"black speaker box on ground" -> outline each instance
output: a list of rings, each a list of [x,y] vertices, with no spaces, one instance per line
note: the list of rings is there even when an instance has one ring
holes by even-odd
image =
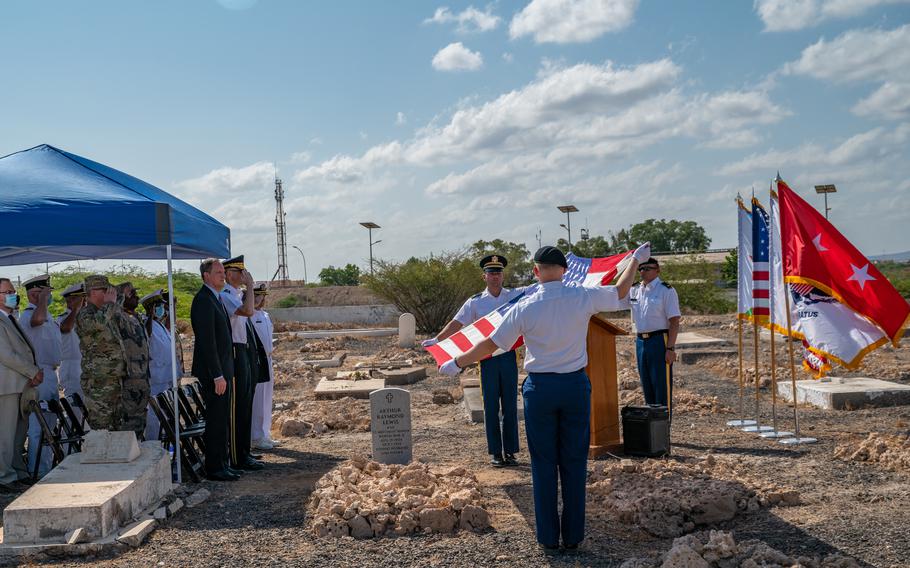
[[[650,457],[656,457],[666,455],[669,449],[669,414],[666,406],[658,405],[649,405],[645,406],[626,406],[621,409],[624,449],[626,455]]]

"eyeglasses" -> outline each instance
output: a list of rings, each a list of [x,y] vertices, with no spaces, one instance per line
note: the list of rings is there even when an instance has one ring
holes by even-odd
[[[657,269],[655,268],[657,267],[650,266],[647,266],[643,267],[639,267],[638,270],[640,272],[648,271]]]

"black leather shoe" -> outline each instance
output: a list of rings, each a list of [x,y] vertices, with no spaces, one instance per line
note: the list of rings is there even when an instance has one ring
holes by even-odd
[[[259,454],[251,453],[249,454],[250,458],[251,458],[255,460],[262,460],[263,458],[263,454]]]
[[[579,543],[569,545],[569,544],[564,545],[565,552],[568,553],[574,553],[578,552],[579,548]]]
[[[538,546],[543,550],[545,554],[557,554],[559,551],[559,545],[557,544],[550,545],[538,543]]]
[[[220,471],[212,473],[207,474],[208,479],[215,481],[222,481],[227,482],[236,481],[239,479],[239,475],[232,474],[226,469]]]
[[[505,463],[503,459],[502,454],[491,454],[491,465],[498,468],[500,467],[504,467]]]
[[[29,487],[34,485],[38,482],[37,481],[30,477],[26,477],[24,478],[20,478],[16,481],[19,483]]]
[[[261,462],[250,458],[243,463],[238,465],[236,468],[245,471],[256,471],[264,469],[265,465]]]
[[[516,457],[515,454],[510,453],[506,453],[504,459],[504,461],[505,465],[510,466],[514,466],[518,465],[518,462]]]
[[[233,475],[240,477],[244,472],[238,469],[229,466],[225,468],[227,472]]]

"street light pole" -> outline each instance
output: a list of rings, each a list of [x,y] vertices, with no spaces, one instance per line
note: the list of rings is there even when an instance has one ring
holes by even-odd
[[[569,252],[573,251],[572,250],[571,227],[571,221],[570,214],[573,212],[578,212],[579,210],[576,206],[572,205],[563,205],[561,206],[557,206],[558,210],[567,214],[567,223],[561,226],[567,229],[568,235],[568,244]]]
[[[381,240],[373,241],[372,238],[372,230],[375,229],[381,228],[379,225],[373,222],[361,222],[360,225],[368,229],[369,241],[370,267],[370,273],[372,277],[374,273],[373,258],[373,252],[372,248],[374,244],[381,242]]]
[[[828,218],[828,212],[831,210],[828,206],[828,194],[837,192],[836,188],[834,184],[828,184],[824,185],[816,185],[815,187],[816,193],[820,194],[824,194],[825,215],[826,221]]]
[[[303,252],[298,246],[292,244],[292,248],[296,249],[301,255],[303,261],[304,273],[304,284],[306,284],[308,279],[307,278],[307,272],[305,256]]]

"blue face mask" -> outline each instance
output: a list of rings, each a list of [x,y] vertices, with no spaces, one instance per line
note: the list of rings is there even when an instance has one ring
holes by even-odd
[[[165,309],[163,305],[160,304],[154,307],[154,314],[155,318],[159,319],[164,317],[165,313]]]
[[[5,307],[13,309],[17,307],[19,302],[18,294],[7,294],[4,303]]]

